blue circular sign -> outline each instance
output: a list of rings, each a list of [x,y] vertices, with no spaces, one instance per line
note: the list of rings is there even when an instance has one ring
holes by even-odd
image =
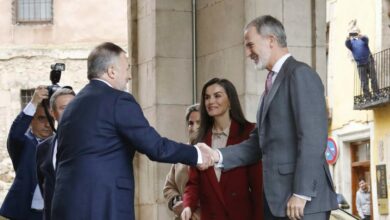
[[[325,156],[328,163],[328,164],[332,165],[335,164],[338,158],[339,151],[335,142],[332,138],[328,138],[326,151],[325,152]]]

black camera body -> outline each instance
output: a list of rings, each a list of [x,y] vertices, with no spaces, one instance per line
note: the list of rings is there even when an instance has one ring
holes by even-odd
[[[358,33],[354,32],[348,34],[350,35],[348,36],[353,37],[357,37],[358,35]]]
[[[48,99],[44,99],[42,104],[44,108],[45,114],[48,119],[51,129],[56,132],[56,130],[54,126],[54,119],[49,112],[50,106],[50,105],[49,101],[51,97],[57,90],[61,88],[58,84],[61,78],[61,74],[65,69],[65,64],[63,63],[56,63],[51,65],[50,79],[52,83],[53,84],[47,87],[48,93]]]
[[[47,87],[49,94],[49,99],[56,90],[60,88],[60,87],[58,84],[61,78],[61,75],[62,71],[65,71],[65,64],[63,63],[56,63],[51,65],[50,79],[52,83],[53,84]]]

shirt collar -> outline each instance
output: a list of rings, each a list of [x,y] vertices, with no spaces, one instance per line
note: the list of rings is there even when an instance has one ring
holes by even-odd
[[[272,70],[273,72],[278,73],[279,72],[281,68],[284,63],[291,55],[292,54],[288,53],[284,55],[280,58],[279,58],[272,68]]]
[[[113,88],[113,86],[108,82],[102,79],[98,78],[94,78],[90,80],[95,80],[100,81],[104,83]]]
[[[215,135],[220,135],[229,136],[230,128],[230,126],[229,126],[226,128],[221,132],[216,131],[213,126],[212,130],[212,134]]]

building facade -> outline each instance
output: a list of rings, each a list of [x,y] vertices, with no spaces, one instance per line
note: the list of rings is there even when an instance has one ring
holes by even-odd
[[[348,0],[327,0],[328,53],[327,57],[328,65],[328,99],[331,116],[330,125],[330,137],[334,139],[339,150],[339,157],[336,163],[331,167],[335,182],[336,191],[344,195],[350,205],[349,211],[357,215],[355,199],[359,178],[364,177],[369,184],[371,192],[371,202],[372,219],[390,219],[388,215],[388,202],[384,193],[389,190],[389,175],[383,175],[389,163],[390,157],[390,122],[389,90],[390,86],[390,53],[389,18],[387,14],[386,0],[362,0],[357,2]],[[369,98],[363,94],[356,64],[349,50],[344,46],[352,20],[356,20],[361,33],[369,37],[369,46],[373,55],[375,66],[375,73],[378,80],[379,90],[374,92],[371,87]]]

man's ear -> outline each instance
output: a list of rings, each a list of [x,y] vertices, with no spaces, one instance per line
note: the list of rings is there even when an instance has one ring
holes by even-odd
[[[51,107],[49,111],[50,113],[50,114],[52,117],[53,118],[56,120],[57,120],[56,115],[52,108]]]
[[[270,37],[269,35],[270,44],[271,48],[276,47],[274,46],[278,45],[277,39],[276,36],[272,35]]]
[[[115,77],[115,72],[116,74],[115,69],[116,68],[112,65],[110,65],[107,70],[107,74],[110,79],[114,79]]]

